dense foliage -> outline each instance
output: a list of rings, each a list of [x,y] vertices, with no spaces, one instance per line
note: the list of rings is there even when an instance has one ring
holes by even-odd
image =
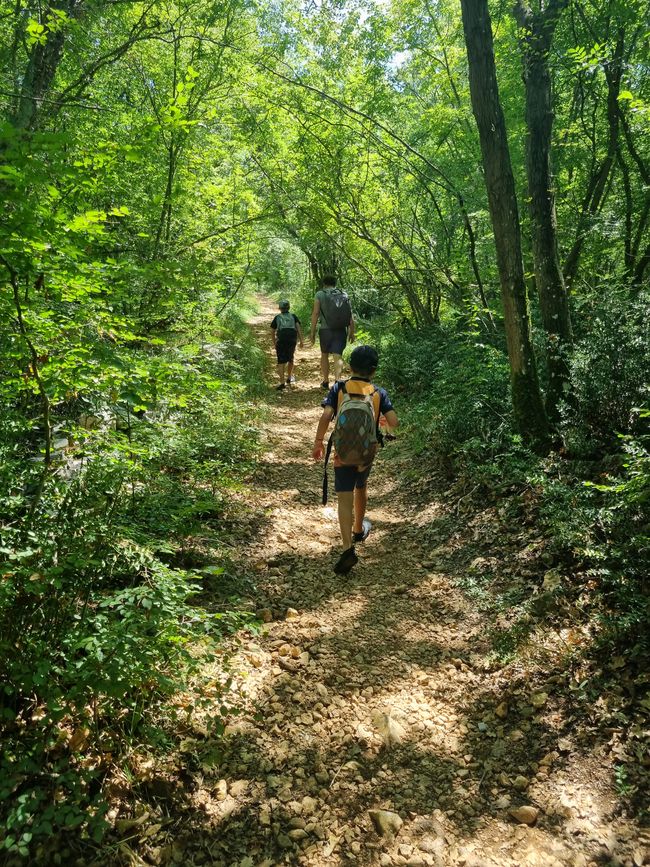
[[[262,358],[242,323],[253,291],[289,294],[305,318],[317,279],[331,270],[341,276],[367,335],[382,343],[385,376],[408,406],[413,445],[449,474],[470,479],[475,495],[504,496],[521,486],[535,487],[539,521],[605,623],[603,636],[647,653],[637,639],[649,610],[644,578],[649,559],[650,138],[647,7],[643,0],[582,0],[493,8],[494,53],[522,240],[504,236],[490,194],[491,171],[473,114],[466,52],[479,0],[464,3],[465,31],[458,6],[451,2],[245,3],[241,0],[189,3],[3,2],[0,20],[0,280],[0,659],[4,753],[0,766],[0,847],[25,856],[56,830],[75,828],[98,840],[103,832],[101,781],[106,765],[155,722],[158,706],[198,664],[197,641],[217,637],[230,622],[224,607],[195,606],[202,564],[222,569],[220,541],[228,531],[229,490],[243,479],[256,450],[253,400],[262,379]],[[522,285],[513,306],[496,246],[504,242],[520,266]],[[530,156],[533,145],[548,163],[553,194],[535,177]],[[553,124],[540,132],[535,125],[535,105],[549,97]],[[530,400],[538,375],[521,381],[521,367],[538,370],[545,403]],[[529,354],[518,358],[512,335],[530,334]],[[203,538],[203,560],[190,553],[197,533]],[[556,267],[544,270],[544,244]]]

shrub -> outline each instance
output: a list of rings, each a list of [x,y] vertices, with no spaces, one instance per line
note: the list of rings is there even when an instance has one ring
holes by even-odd
[[[496,348],[477,342],[471,338],[463,339],[449,329],[443,327],[421,332],[397,335],[382,344],[380,380],[391,385],[398,402],[402,399],[406,406],[406,422],[412,434],[416,450],[429,452],[445,463],[449,462],[457,470],[466,465],[476,466],[488,462],[512,443],[507,360]]]
[[[591,455],[617,448],[616,435],[643,432],[644,426],[634,409],[648,399],[650,384],[650,294],[633,297],[613,288],[608,294],[584,299],[576,317],[578,337],[571,361],[571,388],[570,399],[563,408],[563,432],[571,452],[577,455]]]

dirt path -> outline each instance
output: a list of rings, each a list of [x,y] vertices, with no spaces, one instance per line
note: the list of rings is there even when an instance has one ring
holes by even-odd
[[[195,782],[193,828],[186,830],[180,863],[270,867],[274,865],[501,865],[631,865],[644,863],[644,846],[631,826],[615,816],[617,807],[608,763],[572,735],[572,724],[553,695],[553,681],[495,670],[486,659],[485,622],[449,578],[449,545],[463,545],[463,538],[452,539],[440,505],[414,506],[403,501],[397,474],[410,468],[405,455],[381,455],[371,477],[369,514],[374,526],[357,567],[343,579],[332,572],[338,540],[334,509],[320,506],[321,469],[311,464],[310,453],[321,397],[315,349],[298,351],[297,386],[288,392],[268,391],[269,418],[264,430],[265,452],[259,467],[255,507],[264,512],[263,536],[244,552],[241,569],[255,577],[259,606],[269,620],[260,635],[247,637],[234,662],[235,683],[250,710],[229,727],[214,763],[204,762]],[[252,325],[268,345],[268,324],[274,311],[266,306]],[[519,823],[509,810],[527,806],[518,817],[536,824]]]

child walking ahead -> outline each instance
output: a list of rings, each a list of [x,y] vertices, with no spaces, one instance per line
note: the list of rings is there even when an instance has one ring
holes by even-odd
[[[336,382],[322,403],[324,408],[318,425],[312,456],[315,461],[320,461],[324,455],[323,439],[332,419],[336,417],[336,425],[328,443],[327,458],[333,445],[335,452],[334,461],[335,485],[338,501],[338,514],[343,550],[334,568],[336,574],[347,574],[358,561],[354,545],[365,541],[371,529],[370,521],[365,518],[367,503],[367,482],[378,446],[379,418],[383,414],[390,429],[397,427],[398,419],[386,390],[373,385],[372,378],[378,365],[378,353],[372,346],[362,345],[353,350],[350,359],[352,378]]]
[[[280,382],[276,389],[281,390],[285,388],[287,384],[291,384],[296,381],[293,375],[295,347],[298,341],[301,348],[304,344],[300,321],[296,315],[289,312],[291,303],[287,300],[280,300],[279,305],[280,313],[275,316],[271,324],[274,346],[276,350],[278,370]],[[286,367],[286,381],[285,378],[285,365]]]

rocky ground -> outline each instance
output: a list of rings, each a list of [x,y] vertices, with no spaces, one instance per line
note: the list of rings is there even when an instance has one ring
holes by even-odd
[[[269,389],[264,453],[257,472],[253,504],[260,532],[239,551],[241,572],[253,576],[262,631],[244,634],[231,664],[234,691],[245,708],[217,742],[198,734],[184,745],[188,764],[181,781],[183,801],[132,854],[138,863],[206,864],[243,867],[282,865],[428,865],[576,867],[650,864],[649,838],[620,809],[610,750],[568,711],[553,664],[516,662],[500,666],[489,653],[487,618],[459,588],[457,570],[464,549],[476,542],[478,529],[449,520],[449,508],[417,494],[417,482],[405,490],[403,477],[417,478],[417,469],[403,449],[384,450],[371,474],[369,515],[374,524],[357,566],[346,578],[332,573],[339,542],[334,508],[320,506],[321,468],[313,465],[310,454],[321,398],[316,349],[298,351],[297,386],[282,393]],[[274,311],[266,307],[252,325],[269,347],[269,383],[272,369],[268,324]],[[498,533],[482,528],[484,559],[500,544]],[[556,638],[569,646],[574,639],[567,635]]]

